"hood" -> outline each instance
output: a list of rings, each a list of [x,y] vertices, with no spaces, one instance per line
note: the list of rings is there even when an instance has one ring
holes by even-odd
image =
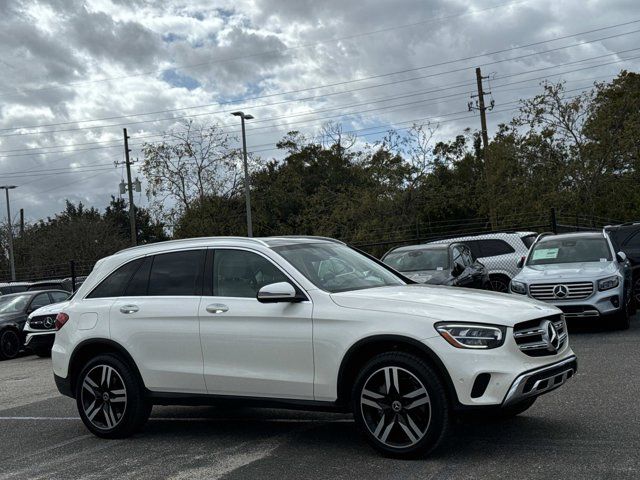
[[[400,272],[405,276],[416,282],[421,283],[425,283],[437,285],[447,283],[450,277],[450,272],[447,270],[425,270],[421,271]]]
[[[434,321],[474,321],[509,326],[524,321],[560,313],[558,309],[548,304],[520,296],[464,288],[426,285],[403,285],[405,286],[382,287],[330,294],[332,299],[337,305],[348,308],[386,312],[391,314],[408,315],[428,318]]]
[[[52,314],[57,314],[68,306],[70,302],[68,300],[66,301],[47,305],[39,308],[32,312],[29,316],[30,319],[36,316]]]
[[[616,274],[618,271],[618,266],[616,262],[612,261],[594,262],[571,263],[540,265],[525,266],[518,274],[516,279],[522,281],[554,281],[558,280],[567,281],[582,281],[595,280]]]

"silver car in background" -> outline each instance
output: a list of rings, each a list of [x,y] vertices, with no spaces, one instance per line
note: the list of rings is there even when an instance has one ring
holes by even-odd
[[[515,294],[526,295],[532,298],[550,303],[562,310],[566,318],[583,318],[588,317],[601,318],[610,325],[622,329],[629,329],[632,304],[631,299],[631,271],[625,254],[621,252],[616,253],[608,236],[601,232],[591,233],[547,234],[540,235],[531,248],[526,258],[519,263],[522,269],[510,282],[510,291]]]

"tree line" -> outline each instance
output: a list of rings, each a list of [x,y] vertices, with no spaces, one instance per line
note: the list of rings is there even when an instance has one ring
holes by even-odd
[[[613,81],[594,84],[593,88],[576,95],[563,84],[543,83],[537,96],[521,101],[514,118],[498,127],[485,152],[478,131],[465,130],[450,139],[443,139],[437,124],[415,125],[407,130],[392,130],[374,143],[354,136],[337,124],[327,124],[314,137],[292,130],[276,144],[284,158],[267,160],[256,156],[250,156],[250,177],[254,235],[259,236],[296,234],[331,236],[364,246],[377,255],[396,242],[449,231],[535,227],[553,206],[559,214],[570,218],[631,220],[640,218],[640,74],[623,71]],[[142,171],[148,186],[149,208],[136,210],[139,243],[198,236],[246,234],[245,211],[241,156],[236,141],[217,125],[188,122],[164,135],[160,141],[144,144]],[[57,264],[71,259],[88,264],[129,245],[127,207],[123,200],[113,198],[105,212],[68,203],[64,212],[26,227],[15,243],[17,270]],[[7,272],[6,257],[0,270]]]

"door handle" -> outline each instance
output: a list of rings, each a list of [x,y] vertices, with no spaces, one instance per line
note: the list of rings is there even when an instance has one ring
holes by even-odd
[[[120,312],[124,314],[128,314],[135,313],[139,311],[139,307],[135,305],[124,305],[120,307]]]
[[[223,313],[228,311],[229,309],[227,305],[217,303],[215,304],[211,304],[206,307],[206,311],[213,314]]]

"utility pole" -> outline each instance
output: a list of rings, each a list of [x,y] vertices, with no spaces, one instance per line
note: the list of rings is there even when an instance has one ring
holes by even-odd
[[[250,194],[250,186],[248,169],[245,124],[245,120],[249,120],[255,118],[251,115],[240,111],[236,112],[233,112],[232,115],[241,117],[242,140],[243,146],[244,176],[246,208],[247,232],[248,237],[253,237]]]
[[[24,210],[22,207],[20,210],[20,217],[19,230],[20,236],[21,238],[24,234]]]
[[[493,99],[488,107],[485,104],[484,96],[492,93],[490,92],[485,92],[483,88],[483,79],[488,78],[482,76],[481,67],[476,67],[477,95],[472,95],[472,98],[478,98],[475,107],[472,102],[469,102],[469,111],[476,110],[480,111],[482,141],[483,145],[483,150],[485,173],[485,178],[489,195],[489,213],[491,228],[495,230],[497,227],[497,218],[495,206],[495,180],[493,174],[493,166],[490,160],[488,150],[489,141],[488,140],[488,133],[486,117],[486,111],[493,109],[494,104]]]
[[[11,214],[10,210],[9,191],[10,189],[14,189],[17,187],[14,185],[5,185],[0,187],[0,189],[4,189],[6,194],[7,213],[8,231],[8,237],[9,255],[10,263],[11,277],[12,281],[16,281],[15,265],[13,243],[13,235]]]
[[[127,175],[127,179],[129,202],[129,217],[130,223],[131,241],[133,246],[137,246],[137,234],[135,218],[135,212],[133,200],[133,194],[131,174],[130,168],[131,164],[130,159],[130,150],[128,144],[127,128],[123,128],[124,138],[125,158],[125,162]]]

